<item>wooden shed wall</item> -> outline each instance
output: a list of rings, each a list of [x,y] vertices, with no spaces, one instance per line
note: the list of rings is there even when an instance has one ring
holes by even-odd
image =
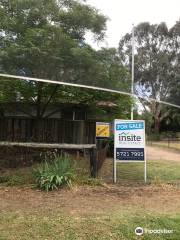
[[[91,121],[74,121],[70,120],[52,119],[41,119],[41,120],[25,118],[2,118],[0,121],[0,141],[25,142],[31,142],[54,143],[60,143],[83,144],[91,144],[95,143],[95,122]]]

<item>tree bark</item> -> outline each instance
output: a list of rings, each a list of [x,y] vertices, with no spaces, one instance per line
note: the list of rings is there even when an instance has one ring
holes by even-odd
[[[155,117],[154,120],[154,129],[155,133],[159,134],[160,132],[160,126],[161,120],[160,122],[160,117]]]

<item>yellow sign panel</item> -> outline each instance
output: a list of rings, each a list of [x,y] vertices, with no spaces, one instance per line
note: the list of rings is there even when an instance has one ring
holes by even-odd
[[[110,124],[108,123],[98,123],[97,121],[96,126],[96,137],[106,138],[110,137]]]

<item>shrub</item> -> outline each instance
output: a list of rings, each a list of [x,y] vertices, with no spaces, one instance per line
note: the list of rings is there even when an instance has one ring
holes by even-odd
[[[48,162],[47,160],[43,163],[39,169],[35,170],[35,176],[37,184],[37,186],[41,189],[46,191],[50,191],[58,188],[63,186],[67,186],[71,187],[72,183],[72,182],[75,178],[75,175],[73,165],[69,158],[57,156],[52,162]]]

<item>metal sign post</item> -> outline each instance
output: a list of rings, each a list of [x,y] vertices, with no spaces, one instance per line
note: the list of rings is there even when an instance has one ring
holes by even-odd
[[[114,183],[116,183],[117,177],[116,175],[117,171],[116,167],[118,162],[127,163],[131,162],[144,163],[144,180],[146,183],[147,179],[147,164],[146,160],[145,141],[145,121],[141,120],[118,120],[117,118],[114,122],[114,162],[113,167],[114,179]]]
[[[132,74],[131,78],[132,76],[131,91],[133,97],[134,94],[134,54],[135,46],[134,31],[134,25],[133,23],[132,34]],[[135,119],[134,118],[134,107],[132,102],[131,109],[131,120]]]

